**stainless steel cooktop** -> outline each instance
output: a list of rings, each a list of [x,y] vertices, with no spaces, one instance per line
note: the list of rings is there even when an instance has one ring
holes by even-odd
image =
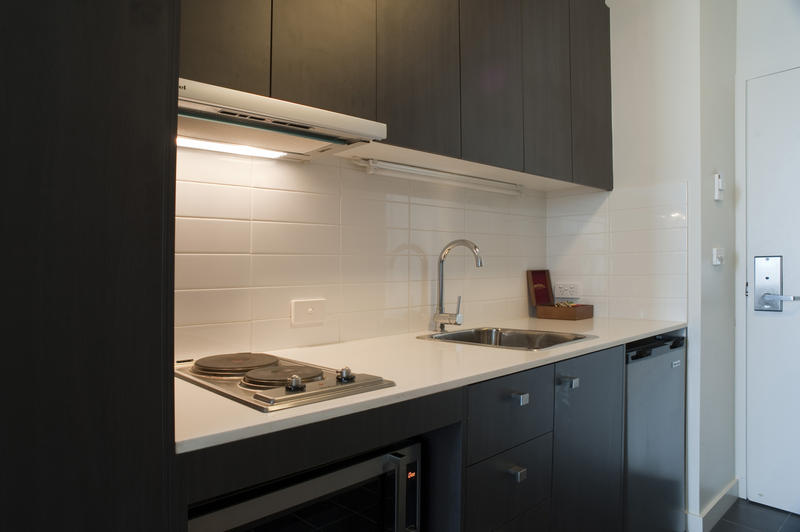
[[[263,353],[231,353],[204,357],[196,360],[185,360],[176,364],[175,373],[177,377],[261,411],[268,412],[393,386],[394,382],[369,374],[353,373],[348,366],[338,370],[304,363]]]

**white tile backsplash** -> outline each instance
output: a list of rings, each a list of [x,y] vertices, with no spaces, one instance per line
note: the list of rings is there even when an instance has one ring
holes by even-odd
[[[330,157],[306,163],[254,159],[180,148],[178,152],[177,179],[175,339],[177,359],[227,351],[268,350],[428,329],[435,300],[438,255],[445,243],[458,238],[471,238],[484,250],[485,268],[476,271],[473,258],[463,249],[454,250],[446,263],[445,299],[450,309],[463,294],[466,323],[528,315],[524,269],[545,267],[548,199],[538,192],[515,197],[378,175],[369,175],[348,161]],[[292,327],[290,320],[291,299],[327,298],[327,316],[322,326]]]
[[[583,288],[580,302],[595,304],[595,316],[648,319],[685,320],[687,288],[687,187],[685,181],[616,189],[610,192],[555,193],[547,197],[547,263],[553,282],[579,282]]]

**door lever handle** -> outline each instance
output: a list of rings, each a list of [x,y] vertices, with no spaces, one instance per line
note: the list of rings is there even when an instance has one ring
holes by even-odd
[[[767,293],[763,295],[763,299],[767,301],[800,301],[800,296],[781,295],[775,294],[771,294]]]

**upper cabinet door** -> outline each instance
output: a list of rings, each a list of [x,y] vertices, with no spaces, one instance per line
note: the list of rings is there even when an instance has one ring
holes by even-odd
[[[272,97],[369,119],[376,120],[376,0],[275,0],[273,8]]]
[[[571,47],[572,110],[573,166],[573,179],[576,183],[609,190],[613,188],[611,110],[610,55],[609,10],[604,0],[571,0],[570,10],[571,26],[570,37]]]
[[[387,143],[399,146],[456,157],[461,156],[459,52],[459,0],[377,0],[377,118],[388,125]]]
[[[180,62],[180,77],[262,95],[268,95],[270,83],[270,24],[271,4],[270,0],[181,0]]]
[[[461,72],[462,158],[468,160],[515,170],[523,171],[522,64],[522,44],[519,0],[461,0],[460,18]]]
[[[522,49],[523,72],[525,172],[572,182],[572,143],[570,65],[570,0],[522,0]]]

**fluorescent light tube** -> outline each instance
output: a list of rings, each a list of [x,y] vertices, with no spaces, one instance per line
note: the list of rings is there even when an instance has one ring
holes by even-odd
[[[363,159],[354,161],[365,167],[368,173],[381,173],[407,179],[446,185],[510,195],[519,195],[522,191],[521,185],[493,179],[465,175],[442,171],[416,166],[371,159]]]
[[[274,159],[284,157],[288,153],[244,145],[216,142],[178,136],[176,139],[177,146],[232,154]]]

